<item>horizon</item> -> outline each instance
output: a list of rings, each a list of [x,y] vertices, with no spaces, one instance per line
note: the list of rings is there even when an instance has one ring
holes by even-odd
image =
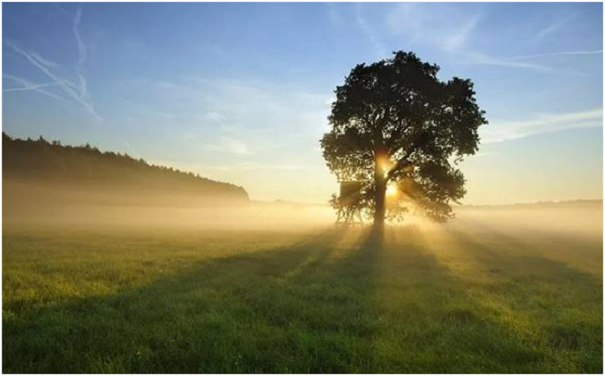
[[[457,76],[474,81],[479,105],[485,110],[489,124],[479,129],[482,143],[476,156],[467,157],[460,167],[467,179],[465,205],[506,205],[550,201],[603,200],[602,44],[602,3],[566,4],[441,4],[425,3],[373,4],[312,3],[308,4],[149,4],[8,3],[3,5],[3,130],[12,137],[55,140],[72,145],[91,144],[103,151],[121,152],[155,165],[164,165],[212,179],[244,187],[252,200],[324,204],[337,189],[336,178],[328,171],[319,148],[319,138],[329,130],[327,120],[334,89],[356,64],[388,59],[390,50],[414,51],[424,61],[440,65],[442,81]]]
[[[452,207],[498,207],[505,206],[553,204],[589,203],[603,202],[603,198],[575,198],[577,199],[556,200],[525,202],[517,202],[506,204],[466,204],[452,203]],[[41,135],[38,137],[30,137],[23,139],[14,137],[3,131],[3,134],[14,140],[25,141],[25,140],[36,141],[41,137],[49,144],[53,144],[59,141],[59,146],[63,147],[82,148],[88,146],[92,148],[96,148],[99,152],[104,154],[115,152],[111,150],[103,150],[91,144],[77,145],[65,144],[58,140],[52,140],[46,139]],[[267,204],[282,204],[322,206],[328,206],[329,202],[306,202],[280,199],[268,200],[250,198],[250,203]],[[149,167],[174,168],[174,172],[189,173],[192,171],[183,170],[167,165],[155,164],[142,158]],[[211,181],[220,183],[233,184],[229,182],[210,179],[197,173],[194,173],[197,178],[207,179]],[[139,160],[135,157],[126,152],[122,154],[117,154],[135,160]],[[246,189],[245,187],[236,185],[237,187]]]

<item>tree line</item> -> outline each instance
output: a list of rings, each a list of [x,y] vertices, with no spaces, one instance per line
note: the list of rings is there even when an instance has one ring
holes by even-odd
[[[64,184],[101,189],[124,189],[139,191],[143,194],[148,193],[204,195],[247,202],[249,198],[244,188],[228,183],[220,182],[205,178],[191,172],[185,172],[169,167],[150,164],[142,158],[136,159],[126,154],[111,152],[104,152],[88,144],[81,146],[62,145],[59,141],[48,141],[42,137],[36,140],[14,138],[3,132],[2,137],[3,155],[3,179],[16,179],[48,184]]]

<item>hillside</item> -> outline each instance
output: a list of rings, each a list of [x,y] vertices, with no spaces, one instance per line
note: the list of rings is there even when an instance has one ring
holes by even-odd
[[[3,190],[4,202],[30,202],[34,200],[36,204],[49,203],[63,204],[68,203],[85,204],[150,205],[188,205],[243,204],[249,201],[248,194],[243,188],[232,184],[214,181],[197,175],[162,166],[151,165],[142,159],[137,160],[127,155],[113,152],[103,152],[92,146],[63,146],[58,141],[48,142],[41,137],[37,140],[27,140],[15,139],[3,133],[2,141],[3,151]]]

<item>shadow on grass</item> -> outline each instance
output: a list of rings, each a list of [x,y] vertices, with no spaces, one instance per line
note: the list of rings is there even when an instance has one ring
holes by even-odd
[[[362,339],[371,332],[371,324],[364,314],[364,297],[370,293],[371,280],[368,268],[357,267],[367,262],[359,260],[368,244],[363,243],[365,234],[359,234],[359,241],[337,262],[327,261],[343,237],[351,235],[343,231],[329,230],[319,235],[313,234],[292,245],[266,251],[244,253],[234,256],[202,262],[140,288],[115,295],[77,299],[9,320],[3,320],[3,355],[5,372],[45,372],[58,373],[91,372],[299,372],[344,371],[351,368],[351,347],[364,345]]]
[[[519,343],[524,343],[527,348],[542,349],[537,366],[527,370],[531,372],[602,373],[602,338],[603,331],[602,320],[603,308],[602,277],[579,270],[569,264],[546,257],[553,243],[546,232],[528,232],[521,237],[475,223],[475,235],[460,231],[450,231],[452,239],[465,254],[476,263],[481,279],[471,275],[458,277],[461,284],[467,284],[469,293],[481,304],[482,310],[487,312],[517,337]],[[553,242],[570,252],[577,252],[575,239],[560,237]]]
[[[541,371],[552,355],[552,348],[525,338],[486,308],[481,296],[469,293],[469,281],[447,269],[427,250],[423,232],[409,225],[403,228],[388,228],[385,233],[362,230],[332,230],[307,236],[293,245],[201,262],[142,287],[114,295],[76,299],[8,320],[3,320],[3,355],[5,372],[32,373],[269,373],[514,372]],[[580,372],[587,370],[583,362],[576,360]],[[510,301],[510,296],[505,294],[499,298]]]

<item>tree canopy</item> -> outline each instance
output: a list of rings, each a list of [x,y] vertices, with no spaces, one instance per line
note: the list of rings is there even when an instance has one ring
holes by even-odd
[[[474,154],[478,149],[479,142],[478,127],[487,122],[476,101],[473,83],[468,79],[454,78],[442,82],[437,76],[440,68],[436,65],[423,62],[413,53],[398,51],[390,58],[369,65],[360,64],[353,68],[342,86],[338,86],[335,91],[336,97],[328,119],[332,129],[322,137],[321,144],[327,165],[340,181],[355,180],[362,182],[362,205],[367,215],[373,215],[375,224],[382,224],[385,219],[401,219],[403,214],[412,207],[420,209],[433,220],[444,221],[452,216],[451,202],[458,202],[465,194],[465,178],[457,166],[464,156]],[[396,190],[396,199],[389,201],[384,197],[388,186]]]

